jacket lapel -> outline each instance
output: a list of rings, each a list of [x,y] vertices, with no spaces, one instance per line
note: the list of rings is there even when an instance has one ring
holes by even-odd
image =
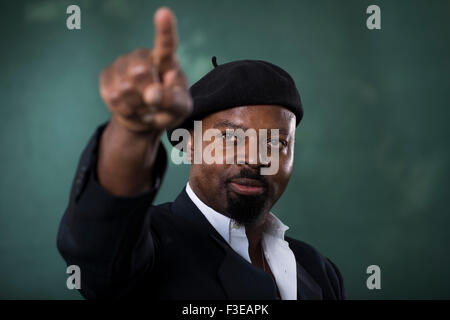
[[[214,228],[191,200],[184,189],[183,190],[172,205],[172,211],[175,215],[179,215],[193,223],[195,232],[201,232],[206,234],[211,242],[214,243],[217,249],[217,254],[221,255],[221,262],[217,272],[218,278],[225,292],[228,299],[276,299],[276,287],[270,275],[249,263],[232,249],[229,245]]]
[[[239,300],[244,299],[249,299],[272,300],[276,298],[276,287],[270,275],[249,263],[232,249],[227,243],[211,234],[211,236],[220,248],[221,247],[225,254],[217,273],[221,283],[229,299]]]

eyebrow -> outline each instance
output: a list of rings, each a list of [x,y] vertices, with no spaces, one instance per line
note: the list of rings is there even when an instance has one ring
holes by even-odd
[[[240,129],[247,130],[248,128],[234,123],[228,120],[224,119],[225,120],[221,120],[214,123],[214,128],[225,127],[229,127],[235,129]]]
[[[224,119],[214,123],[214,128],[227,127],[235,129],[241,129],[245,131],[249,129],[248,128],[244,126],[240,125],[237,124],[225,119]],[[289,134],[290,133],[286,130],[281,128],[277,128],[279,131],[279,133],[288,136]]]

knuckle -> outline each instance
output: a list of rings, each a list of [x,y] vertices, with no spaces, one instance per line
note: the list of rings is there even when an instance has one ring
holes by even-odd
[[[129,79],[123,78],[119,80],[118,84],[118,88],[119,90],[122,94],[127,93],[133,90],[133,83]]]
[[[144,90],[144,92],[143,97],[146,104],[151,105],[157,105],[161,104],[163,98],[163,94],[162,89],[159,85],[152,85],[148,87]]]
[[[130,65],[129,72],[129,76],[136,82],[152,81],[154,75],[153,74],[153,70],[147,65],[143,63],[138,63],[131,66]]]
[[[119,104],[121,99],[121,94],[120,96],[119,92],[114,90],[115,91],[107,91],[106,94],[106,98],[112,106],[118,105]]]
[[[126,55],[121,55],[114,61],[113,66],[113,67],[117,73],[121,74],[125,73],[127,65],[128,60],[128,56]]]

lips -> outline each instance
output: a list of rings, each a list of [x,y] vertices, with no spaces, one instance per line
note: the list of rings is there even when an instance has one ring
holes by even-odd
[[[265,187],[263,183],[259,180],[248,178],[235,178],[237,179],[232,179],[229,183],[230,188],[236,193],[244,195],[260,195],[264,193],[265,189]]]

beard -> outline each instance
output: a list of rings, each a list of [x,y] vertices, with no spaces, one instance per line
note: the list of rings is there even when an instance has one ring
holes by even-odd
[[[252,170],[246,169],[242,169],[240,173],[227,181],[227,184],[231,179],[240,178],[247,178],[259,180],[264,185],[264,192],[259,195],[245,195],[237,194],[226,188],[227,208],[227,212],[230,218],[234,219],[238,223],[245,226],[253,226],[263,215],[266,210],[268,205],[267,201],[268,197],[268,184],[264,176],[262,176],[258,173]]]

